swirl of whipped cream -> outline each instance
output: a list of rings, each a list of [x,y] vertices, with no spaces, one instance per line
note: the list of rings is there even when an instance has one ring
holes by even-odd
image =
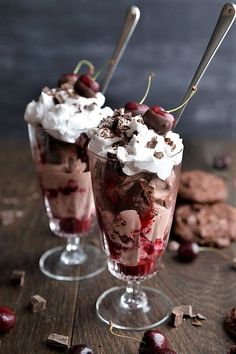
[[[65,142],[74,143],[81,133],[86,133],[89,137],[93,135],[94,130],[103,118],[114,113],[110,107],[106,107],[102,108],[106,99],[102,93],[98,92],[94,98],[88,98],[77,95],[73,89],[63,90],[65,89],[57,88],[51,89],[45,88],[41,93],[38,101],[34,100],[27,105],[24,118],[27,122],[33,125],[38,124],[42,126],[47,132],[55,138]]]
[[[160,179],[165,180],[169,177],[174,166],[180,164],[182,160],[183,147],[182,140],[179,135],[171,131],[164,136],[157,134],[154,130],[147,127],[144,123],[142,116],[133,116],[129,113],[124,113],[123,108],[118,111],[115,111],[114,115],[104,118],[98,127],[96,133],[91,140],[89,147],[90,150],[101,157],[108,157],[107,153],[114,154],[121,164],[123,172],[129,176],[145,171],[155,173]]]

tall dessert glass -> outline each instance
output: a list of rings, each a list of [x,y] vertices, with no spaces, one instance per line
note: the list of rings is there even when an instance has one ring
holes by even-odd
[[[111,320],[115,328],[134,330],[142,330],[154,327],[164,322],[169,316],[171,308],[171,301],[162,291],[149,287],[140,287],[141,282],[154,276],[157,272],[160,259],[165,250],[168,239],[172,221],[179,181],[180,167],[182,156],[182,150],[175,153],[178,164],[173,166],[168,177],[164,180],[160,179],[156,173],[148,172],[146,166],[149,162],[142,161],[143,171],[129,176],[123,172],[122,165],[114,155],[108,153],[108,157],[102,157],[89,149],[89,156],[95,202],[99,225],[103,235],[103,245],[108,258],[108,267],[113,276],[121,280],[127,281],[127,286],[114,287],[104,292],[99,298],[96,305],[96,311],[101,320],[108,324]],[[172,155],[168,159],[173,159]]]
[[[89,244],[80,244],[80,238],[87,235],[93,227],[95,215],[95,210],[87,153],[87,145],[89,141],[88,137],[84,131],[79,135],[79,139],[74,143],[69,143],[61,141],[53,137],[44,129],[41,126],[28,124],[28,128],[31,147],[33,158],[37,171],[51,231],[57,236],[68,239],[65,247],[56,247],[45,252],[40,259],[40,267],[43,273],[52,278],[71,281],[83,279],[91,277],[99,273],[104,269],[105,263],[105,258],[102,251],[98,248]]]

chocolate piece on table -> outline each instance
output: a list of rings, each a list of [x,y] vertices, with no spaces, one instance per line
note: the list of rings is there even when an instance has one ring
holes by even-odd
[[[33,313],[36,313],[44,311],[46,308],[46,300],[42,297],[39,295],[35,295],[30,298],[28,305],[29,310]]]
[[[191,323],[192,325],[197,326],[202,326],[202,322],[197,319],[193,319]]]
[[[182,311],[177,307],[175,307],[172,311],[172,322],[174,327],[177,327],[181,325],[183,321],[183,317],[184,315]]]
[[[68,350],[69,346],[69,338],[68,336],[60,335],[55,333],[51,333],[53,334],[50,334],[46,342],[47,346],[48,346],[55,349],[59,351],[64,351]]]
[[[234,338],[236,339],[236,307],[235,307],[230,310],[230,311],[225,317],[224,323],[226,331]]]
[[[21,270],[13,270],[11,274],[10,279],[11,283],[16,286],[23,287],[25,278],[25,271]]]
[[[224,203],[216,203],[211,205],[195,204],[184,204],[177,207],[175,212],[173,229],[176,235],[183,241],[191,241],[196,242],[201,245],[207,245],[221,248],[224,247],[229,246],[231,240],[236,241],[236,208],[233,207]]]
[[[183,312],[184,316],[187,316],[192,317],[193,313],[192,310],[192,306],[190,305],[181,305],[176,307],[179,309]]]
[[[207,318],[203,315],[200,313],[196,313],[198,314],[194,317],[197,317],[197,319],[202,320],[207,320]]]
[[[180,199],[186,200],[199,203],[211,203],[225,201],[228,196],[228,192],[226,184],[223,179],[210,173],[200,170],[192,170],[188,171],[182,172],[180,179],[179,193],[178,195]]]

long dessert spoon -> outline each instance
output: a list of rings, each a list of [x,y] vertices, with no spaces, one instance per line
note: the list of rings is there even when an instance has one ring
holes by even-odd
[[[192,91],[193,86],[197,86],[211,61],[216,53],[226,35],[233,23],[235,19],[236,11],[236,5],[233,3],[226,3],[223,7],[217,23],[214,30],[207,47],[205,51],[198,67],[182,101],[184,103],[190,95]],[[178,123],[188,103],[188,100],[185,105],[178,110],[175,119],[175,128]]]
[[[135,6],[131,6],[129,10],[123,26],[122,29],[120,36],[115,49],[112,56],[109,64],[105,73],[104,80],[102,84],[102,93],[104,94],[106,91],[111,79],[118,64],[123,54],[132,35],[135,29],[140,17],[140,12],[139,8]]]

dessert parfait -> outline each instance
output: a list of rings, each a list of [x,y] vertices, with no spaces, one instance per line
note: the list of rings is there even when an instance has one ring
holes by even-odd
[[[38,101],[33,101],[28,104],[25,113],[25,119],[28,123],[29,134],[33,157],[39,179],[51,230],[55,235],[68,238],[68,245],[66,253],[62,253],[61,260],[64,264],[80,264],[86,258],[85,254],[78,256],[78,236],[85,235],[90,231],[95,214],[95,210],[87,154],[87,146],[95,128],[102,119],[113,112],[109,107],[103,107],[106,98],[99,90],[99,86],[94,76],[94,69],[92,64],[86,60],[80,62],[73,73],[62,75],[59,80],[56,88],[45,87],[42,91]],[[89,73],[81,75],[77,74],[83,64],[89,65]],[[77,251],[77,256],[73,251]]]
[[[100,318],[107,323],[109,322],[109,315],[115,327],[127,329],[141,329],[161,323],[166,319],[166,308],[170,303],[168,298],[156,289],[148,288],[144,293],[139,287],[140,281],[151,277],[158,271],[158,264],[167,244],[173,216],[179,181],[183,149],[182,139],[172,131],[174,124],[174,118],[171,113],[158,106],[150,108],[143,104],[143,99],[140,103],[130,102],[123,108],[116,110],[113,115],[103,119],[89,145],[89,156],[95,202],[99,223],[103,236],[103,243],[108,259],[108,266],[111,273],[117,278],[128,281],[128,287],[113,288],[102,294],[97,303],[97,312]],[[151,300],[159,299],[159,305],[162,309],[160,314],[151,311],[152,305]],[[110,305],[110,311],[106,310]],[[160,303],[161,297],[164,301]]]

